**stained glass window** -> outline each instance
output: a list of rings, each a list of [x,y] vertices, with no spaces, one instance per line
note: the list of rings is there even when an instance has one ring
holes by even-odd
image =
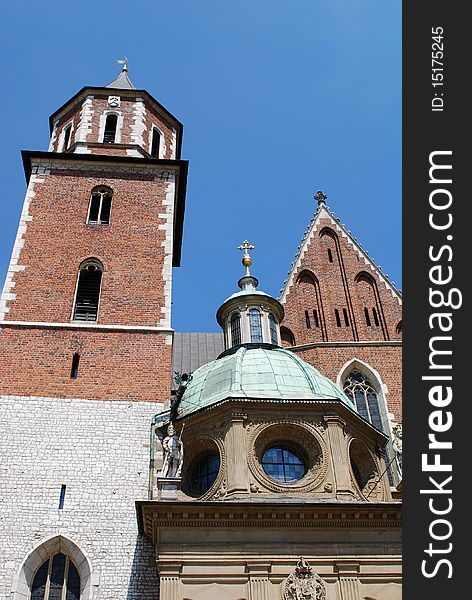
[[[75,566],[69,558],[62,553],[58,553],[50,558],[42,564],[36,573],[31,589],[31,600],[79,600],[80,594],[80,576]]]
[[[199,495],[203,495],[209,489],[216,479],[220,466],[220,459],[219,454],[208,454],[198,461],[193,470],[191,476],[192,486],[195,492]]]
[[[288,483],[296,481],[302,478],[305,474],[306,470],[304,462],[298,453],[292,449],[287,447],[272,447],[265,451],[262,460],[262,465],[265,472],[268,476],[276,481],[281,482]]]
[[[262,332],[262,327],[261,316],[260,312],[256,309],[251,309],[249,312],[250,329],[251,341],[253,343],[263,343]]]
[[[369,380],[363,374],[358,371],[353,371],[345,381],[343,391],[349,397],[354,401],[360,415],[370,422],[378,429],[382,431],[384,430],[382,423],[377,396],[376,392]]]

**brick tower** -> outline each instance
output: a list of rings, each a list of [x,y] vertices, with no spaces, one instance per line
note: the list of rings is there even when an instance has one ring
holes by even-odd
[[[50,117],[51,137],[48,152],[25,151],[23,159],[28,187],[0,306],[0,453],[6,457],[1,472],[2,490],[8,490],[2,508],[0,596],[20,600],[39,597],[53,582],[60,560],[71,594],[80,583],[80,600],[114,598],[149,600],[158,597],[156,573],[151,560],[152,549],[137,535],[134,500],[148,498],[149,427],[153,416],[170,395],[172,338],[171,319],[172,266],[179,266],[188,162],[180,159],[183,128],[179,121],[147,92],[133,87],[124,64],[120,77],[105,87],[85,87]]]
[[[85,87],[50,117],[51,138],[48,152],[22,152],[28,187],[15,243],[0,305],[1,342],[6,359],[2,359],[1,392],[9,394],[97,399],[162,400],[169,396],[172,334],[170,321],[172,266],[179,266],[187,171],[187,162],[180,159],[183,126],[147,92],[135,89],[124,65],[122,73],[115,81],[102,88]]]

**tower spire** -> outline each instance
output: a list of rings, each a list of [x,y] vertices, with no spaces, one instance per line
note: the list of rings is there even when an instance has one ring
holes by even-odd
[[[106,86],[107,88],[124,89],[136,89],[136,88],[129,78],[128,75],[128,59],[126,56],[122,59],[115,60],[117,63],[122,65],[122,69],[118,77],[113,81]]]

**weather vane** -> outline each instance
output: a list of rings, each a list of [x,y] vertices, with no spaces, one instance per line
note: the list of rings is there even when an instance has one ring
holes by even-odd
[[[122,70],[123,71],[127,71],[128,69],[127,67],[128,63],[128,59],[125,55],[124,59],[120,59],[116,60],[117,63],[123,65]]]
[[[250,278],[250,267],[252,263],[252,259],[247,251],[252,250],[256,247],[253,245],[249,244],[248,240],[244,240],[243,244],[238,247],[238,249],[244,251],[242,262],[243,265],[246,269],[246,276]]]
[[[314,197],[315,200],[317,200],[318,204],[324,204],[326,203],[327,195],[326,195],[321,191],[319,190]]]

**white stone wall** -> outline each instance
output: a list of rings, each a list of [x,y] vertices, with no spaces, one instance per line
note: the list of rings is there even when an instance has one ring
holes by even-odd
[[[158,600],[158,582],[152,547],[138,535],[134,500],[147,500],[149,467],[149,440],[151,417],[160,410],[160,404],[29,397],[0,396],[0,553],[0,599],[16,600],[15,586],[22,563],[33,549],[51,536],[62,535],[73,541],[89,559],[93,575],[90,600]],[[66,484],[64,509],[58,510],[61,487]]]

